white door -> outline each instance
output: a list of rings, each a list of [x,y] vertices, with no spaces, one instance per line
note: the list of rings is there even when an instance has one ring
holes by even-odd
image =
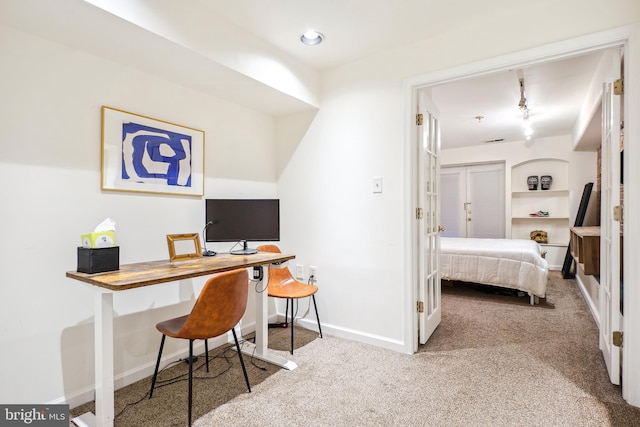
[[[418,243],[419,267],[418,278],[419,343],[424,345],[441,321],[441,293],[439,268],[440,248],[440,231],[439,170],[440,130],[437,110],[425,92],[421,90],[418,94],[418,116],[422,118],[417,122],[418,130],[418,201],[418,209],[417,220],[419,224]]]
[[[442,237],[505,238],[505,228],[504,163],[493,163],[450,167],[442,167],[440,175],[441,179],[440,193],[441,205],[441,225],[446,229],[442,233]]]
[[[440,176],[441,224],[445,229],[442,233],[442,237],[467,237],[467,209],[468,205],[467,192],[467,180],[466,176],[467,172],[466,167],[446,167],[441,168]]]
[[[613,332],[621,330],[620,292],[620,223],[614,217],[614,208],[620,204],[620,113],[621,97],[613,94],[613,81],[604,83],[602,102],[602,165],[601,188],[601,211],[600,288],[599,300],[600,306],[600,344],[609,374],[611,382],[616,385],[620,384],[620,347],[613,346]],[[620,55],[616,52],[612,66],[614,70],[620,70]],[[612,81],[619,77],[619,71],[612,77]]]
[[[468,188],[468,199],[470,203],[467,210],[468,237],[477,238],[505,238],[504,163],[493,164],[479,165],[469,168],[467,176]]]

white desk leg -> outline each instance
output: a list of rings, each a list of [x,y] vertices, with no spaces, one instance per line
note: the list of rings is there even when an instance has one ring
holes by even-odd
[[[86,427],[114,427],[114,354],[113,331],[113,293],[108,291],[97,291],[95,295],[94,308],[95,317],[94,322],[95,373],[95,404],[96,414],[88,412],[72,420],[77,426]]]
[[[113,292],[99,292],[96,297],[95,306],[95,352],[96,358],[95,363],[96,399],[96,415],[98,427],[112,427],[114,424],[114,348],[113,325],[114,321],[113,316]]]
[[[290,370],[297,368],[297,364],[283,357],[269,353],[268,348],[268,294],[265,287],[264,291],[255,293],[256,320],[255,345],[248,343],[242,347],[242,352],[246,354],[268,362],[284,368]],[[268,266],[263,266],[264,274],[263,283],[268,283]]]
[[[256,318],[255,345],[256,347],[255,354],[261,356],[267,353],[268,349],[268,298],[266,286],[262,292],[256,292],[255,304],[256,310],[255,316]],[[265,271],[264,276],[263,283],[268,283],[268,275],[267,270],[269,269],[265,267],[264,270]]]

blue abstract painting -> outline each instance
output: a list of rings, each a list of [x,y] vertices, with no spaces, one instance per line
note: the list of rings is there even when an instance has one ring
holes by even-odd
[[[182,134],[132,122],[122,123],[122,160],[121,179],[127,181],[147,184],[156,184],[161,183],[168,186],[185,187],[191,187],[192,175],[192,140],[190,135]]]

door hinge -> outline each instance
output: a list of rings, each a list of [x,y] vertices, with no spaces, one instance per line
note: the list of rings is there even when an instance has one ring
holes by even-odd
[[[424,311],[424,303],[421,301],[417,301],[417,312],[419,313],[423,313]]]
[[[417,115],[416,113],[416,125],[421,126],[419,125],[423,125],[423,115],[422,113],[418,113]]]
[[[614,331],[613,333],[613,337],[612,342],[614,346],[618,347],[622,347],[623,345],[623,332],[619,331]]]
[[[619,205],[613,207],[613,218],[614,220],[619,222],[622,221],[623,215],[623,206]]]
[[[622,95],[624,92],[624,80],[622,77],[621,79],[615,80],[613,83],[613,91],[615,95]]]
[[[423,209],[421,208],[417,208],[416,211],[416,219],[423,219]]]

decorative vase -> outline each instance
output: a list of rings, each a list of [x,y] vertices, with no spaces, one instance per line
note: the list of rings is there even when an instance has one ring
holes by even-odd
[[[527,179],[527,181],[528,189],[534,191],[532,190],[537,190],[538,182],[538,176],[529,176]]]
[[[553,179],[552,181],[552,176],[548,175],[543,175],[545,176],[541,176],[540,181],[541,190],[549,190],[551,186]]]

